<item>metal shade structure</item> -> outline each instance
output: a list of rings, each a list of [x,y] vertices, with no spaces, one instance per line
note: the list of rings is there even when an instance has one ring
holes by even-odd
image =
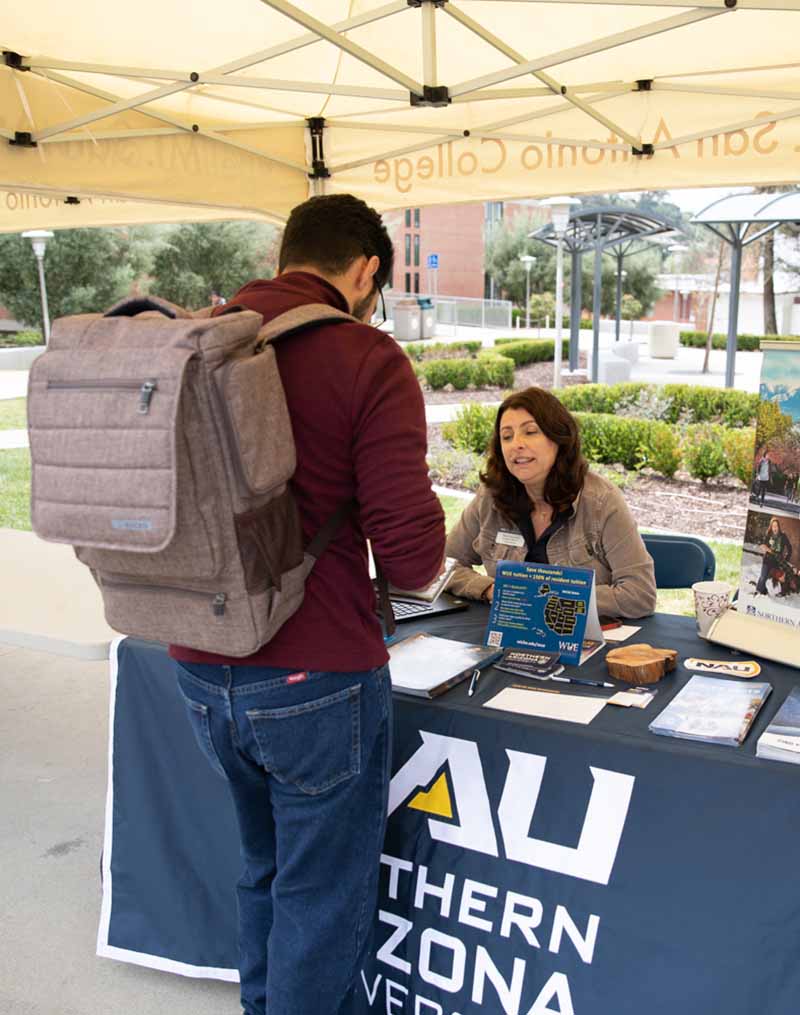
[[[598,379],[599,344],[602,272],[602,257],[604,253],[613,253],[617,260],[617,338],[619,338],[619,312],[621,300],[621,274],[624,257],[647,250],[651,244],[645,241],[656,237],[673,235],[676,231],[674,224],[658,215],[612,205],[572,208],[563,241],[571,256],[570,333],[569,361],[571,371],[578,367],[578,348],[581,305],[582,258],[585,253],[594,252],[592,382]],[[557,248],[558,240],[553,224],[549,224],[529,234],[533,238]]]
[[[800,223],[800,190],[781,194],[742,194],[730,195],[713,202],[695,216],[692,221],[705,227],[731,246],[731,257],[728,329],[726,348],[726,387],[734,387],[742,256],[744,247],[762,238],[776,229],[783,223],[792,222]]]
[[[693,186],[792,181],[800,138],[800,93],[785,69],[795,65],[800,0],[696,0],[690,8],[665,0],[548,0],[228,0],[223,11],[213,0],[141,0],[114,31],[94,1],[0,0],[4,8],[0,70],[0,187],[232,210],[280,220],[312,191],[355,192],[379,209],[462,201]]]

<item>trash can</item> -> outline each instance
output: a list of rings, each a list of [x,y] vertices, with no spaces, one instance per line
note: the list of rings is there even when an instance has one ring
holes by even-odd
[[[422,312],[416,300],[400,300],[395,304],[393,312],[394,336],[398,341],[415,341],[420,339],[421,333]]]
[[[659,358],[674,359],[677,355],[680,345],[680,323],[664,321],[651,321],[649,327],[649,353],[651,358]]]
[[[428,297],[418,297],[417,301],[420,311],[420,338],[425,339],[434,338],[436,330],[436,310],[432,299]]]

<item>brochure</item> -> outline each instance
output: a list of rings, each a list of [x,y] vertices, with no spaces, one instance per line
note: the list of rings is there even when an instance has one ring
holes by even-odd
[[[558,654],[561,663],[578,665],[605,644],[597,613],[593,570],[548,564],[501,561],[497,565],[490,617],[484,643],[495,648],[517,647],[536,651]],[[591,643],[585,647],[584,639]]]
[[[794,687],[763,734],[759,737],[756,752],[757,757],[800,764],[800,687]]]
[[[772,685],[766,682],[754,683],[742,683],[722,678],[694,675],[650,725],[648,729],[657,734],[718,744],[737,746],[743,742],[756,716],[772,689]]]
[[[489,665],[502,654],[499,650],[438,637],[421,632],[393,644],[389,647],[391,680],[394,690],[421,697],[434,698],[471,675],[474,670]]]

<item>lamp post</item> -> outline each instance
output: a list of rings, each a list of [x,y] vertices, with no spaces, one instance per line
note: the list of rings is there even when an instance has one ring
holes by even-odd
[[[673,244],[668,247],[669,252],[673,255],[674,293],[673,302],[673,321],[678,321],[678,281],[676,268],[679,254],[687,251],[690,247],[680,244]]]
[[[525,254],[518,257],[525,267],[526,273],[526,329],[530,328],[530,278],[531,270],[536,259],[534,256]]]
[[[32,230],[21,233],[23,237],[31,240],[34,254],[37,262],[40,290],[45,344],[49,344],[50,334],[50,325],[44,269],[44,259],[47,242],[55,235],[51,232],[46,230]]]
[[[550,207],[553,230],[557,238],[556,255],[556,296],[554,362],[554,377],[553,386],[558,389],[561,385],[562,352],[563,300],[563,243],[569,222],[570,212],[570,206],[581,202],[574,198],[561,196],[543,200],[540,205]]]

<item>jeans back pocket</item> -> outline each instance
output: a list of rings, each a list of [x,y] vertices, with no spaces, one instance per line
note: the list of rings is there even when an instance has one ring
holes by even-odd
[[[327,696],[287,707],[271,709],[251,709],[246,713],[265,768],[282,782],[291,783],[308,795],[321,794],[360,772],[360,685],[354,685]]]

